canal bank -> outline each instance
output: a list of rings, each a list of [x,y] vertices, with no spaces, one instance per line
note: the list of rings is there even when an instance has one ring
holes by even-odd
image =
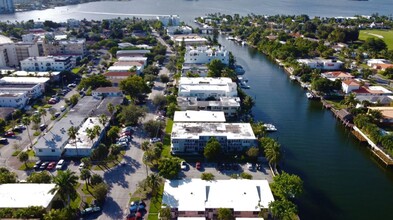
[[[284,70],[254,49],[247,47],[242,47],[220,36],[219,42],[231,51],[246,71],[245,75],[249,80],[250,89],[245,91],[257,101],[253,111],[255,119],[268,123],[272,123],[277,126],[278,132],[272,136],[277,138],[282,145],[284,155],[283,162],[279,165],[286,171],[301,176],[305,184],[305,192],[298,202],[301,219],[393,219],[393,215],[390,211],[390,205],[393,201],[393,174],[380,165],[375,157],[328,111],[324,110],[323,105],[319,102],[311,102],[306,98],[304,90],[288,78]]]

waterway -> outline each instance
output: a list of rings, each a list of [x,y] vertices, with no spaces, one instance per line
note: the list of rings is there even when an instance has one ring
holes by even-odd
[[[319,101],[309,101],[305,95],[305,91],[296,83],[290,80],[284,70],[263,55],[251,48],[241,46],[233,42],[220,38],[220,43],[233,53],[239,63],[246,71],[245,75],[249,80],[250,89],[245,91],[256,100],[256,105],[253,109],[254,118],[266,122],[275,124],[279,131],[273,135],[282,145],[284,155],[281,167],[288,172],[298,174],[305,182],[305,193],[298,201],[301,219],[340,219],[344,220],[353,219],[393,219],[393,212],[391,212],[391,204],[393,204],[393,175],[378,163],[364,145],[360,144],[334,117],[331,112],[323,108]]]
[[[284,152],[283,162],[279,165],[285,170],[301,176],[305,184],[305,193],[298,201],[301,219],[337,219],[341,220],[354,219],[393,219],[393,213],[390,208],[393,203],[393,173],[388,171],[375,160],[367,149],[362,145],[339,123],[335,120],[330,111],[324,110],[319,102],[307,100],[303,89],[295,83],[289,80],[287,76],[281,68],[263,55],[250,48],[241,46],[221,38],[220,42],[233,52],[239,63],[245,68],[251,89],[246,92],[257,100],[253,112],[256,119],[275,124],[279,131],[273,135],[282,145]],[[96,2],[55,8],[42,11],[33,11],[17,13],[10,15],[0,15],[0,20],[13,22],[32,19],[40,20],[64,21],[70,18],[79,19],[97,20],[121,17],[154,17],[158,15],[175,14],[180,15],[183,21],[190,23],[196,17],[215,12],[245,15],[250,13],[271,15],[278,14],[307,14],[311,16],[324,16],[328,17],[337,16],[370,15],[375,12],[389,16],[392,14],[393,0],[352,1],[342,0],[216,0],[136,0],[127,2]]]
[[[187,23],[193,21],[195,17],[211,13],[236,14],[245,15],[253,13],[256,14],[270,15],[283,14],[287,15],[300,14],[306,14],[312,17],[317,16],[329,17],[338,16],[370,15],[373,13],[377,13],[389,16],[392,16],[393,1],[389,0],[374,0],[362,1],[340,0],[133,0],[129,1],[110,1],[92,2],[83,4],[58,7],[53,9],[19,12],[14,14],[0,15],[0,20],[13,22],[32,19],[39,20],[65,21],[69,18],[81,20],[85,18],[89,20],[93,19],[97,20],[121,17],[154,17],[157,15],[164,15],[173,14],[180,15],[183,21]]]

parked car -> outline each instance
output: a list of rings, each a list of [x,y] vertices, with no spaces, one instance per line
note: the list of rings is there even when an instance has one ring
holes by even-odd
[[[123,148],[125,148],[129,145],[125,142],[116,142],[116,146],[117,145]]]
[[[76,84],[74,83],[70,83],[72,84],[68,84],[67,87],[71,88],[76,87]]]
[[[150,143],[154,143],[162,141],[161,140],[161,139],[157,137],[152,138],[150,139]]]
[[[196,168],[197,170],[201,170],[201,163],[200,162],[196,162]]]
[[[65,106],[61,106],[60,109],[61,113],[62,112],[66,110],[66,107]]]
[[[79,168],[80,170],[85,168],[85,165],[82,161],[79,166]]]
[[[8,139],[6,138],[0,138],[0,144],[8,144]]]
[[[254,171],[255,169],[255,168],[254,164],[248,163],[247,164],[247,169],[251,171]]]
[[[46,130],[44,129],[48,126],[45,124],[41,124],[39,128],[40,128],[41,131]]]
[[[40,165],[40,169],[46,169],[49,164],[49,162],[44,162]]]
[[[21,132],[27,128],[23,125],[16,125],[12,130],[16,132]]]
[[[52,98],[48,100],[48,104],[56,104],[57,103],[56,99]]]
[[[5,132],[4,136],[7,137],[15,137],[15,133],[12,131],[8,131],[6,132]]]
[[[55,168],[56,164],[56,162],[50,162],[46,168],[48,170],[53,170],[51,169]]]
[[[35,170],[39,169],[42,163],[42,161],[40,160],[38,160],[33,167]]]
[[[118,142],[124,142],[128,143],[130,141],[127,136],[122,136],[124,137],[120,137],[117,141]]]
[[[61,114],[60,112],[56,112],[54,115],[55,118],[59,117]]]
[[[132,132],[130,131],[125,131],[121,133],[122,135],[131,136],[132,134]]]
[[[98,206],[92,206],[94,207],[89,207],[81,211],[80,212],[81,216],[85,216],[93,213],[100,212],[101,210],[102,209]]]
[[[187,169],[187,165],[185,161],[181,161],[180,165],[181,169],[181,170],[185,171]]]
[[[55,168],[57,169],[55,170],[61,170],[63,167],[65,163],[64,159],[60,159],[62,160],[59,160]]]

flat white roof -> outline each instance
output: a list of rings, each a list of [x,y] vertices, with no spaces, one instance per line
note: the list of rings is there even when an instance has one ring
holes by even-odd
[[[50,80],[50,78],[44,77],[4,77],[0,79],[0,83],[7,83],[24,84],[32,84],[45,83]]]
[[[214,111],[196,111],[188,110],[186,111],[176,111],[174,115],[174,122],[224,122],[226,121],[224,112]]]
[[[7,44],[14,43],[9,37],[2,35],[0,35],[0,44]]]
[[[128,71],[133,68],[136,67],[134,68],[139,69],[142,67],[140,66],[110,66],[108,69],[108,71]]]
[[[104,128],[104,127],[100,122],[98,117],[89,117],[82,125],[77,132],[76,141],[77,146],[75,146],[75,142],[73,140],[69,139],[69,141],[65,147],[65,149],[76,149],[76,147],[79,149],[91,149],[94,143],[97,138],[95,138],[92,142],[87,135],[87,131],[86,133],[87,128],[91,129],[96,125],[100,126],[101,131],[101,133]]]
[[[393,92],[381,86],[369,86],[368,88],[373,91],[382,91],[383,93],[387,93],[391,94]]]
[[[179,85],[197,85],[201,84],[206,85],[204,84],[211,85],[226,85],[230,83],[233,83],[231,78],[227,77],[181,77],[180,80]]]
[[[251,125],[248,123],[174,123],[173,125],[171,137],[173,139],[199,139],[200,136],[206,136],[210,137],[219,136],[225,136],[229,139],[235,140],[244,139],[255,140],[256,138],[252,129]]]
[[[147,57],[120,57],[119,56],[118,61],[147,61]]]
[[[10,76],[12,76],[19,77],[19,78],[24,76],[29,77],[49,77],[50,75],[55,76],[59,75],[61,73],[59,72],[34,72],[20,71],[16,71],[10,74]]]
[[[162,203],[166,204],[172,208],[178,208],[178,211],[205,211],[206,208],[231,208],[235,211],[260,211],[261,208],[268,208],[268,204],[274,200],[272,193],[267,180],[255,180],[237,179],[223,180],[207,181],[199,179],[184,179],[180,180],[166,180],[164,188]]]
[[[50,203],[54,198],[55,194],[48,193],[50,190],[55,187],[55,184],[46,184],[24,183],[19,183],[15,184],[0,184],[0,208],[26,208],[30,206],[41,206],[47,208]]]
[[[178,217],[177,220],[206,220],[206,218],[204,217]]]

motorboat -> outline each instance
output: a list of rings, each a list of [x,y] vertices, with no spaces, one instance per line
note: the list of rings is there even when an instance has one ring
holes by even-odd
[[[266,131],[271,132],[277,131],[277,128],[272,124],[264,124],[263,126],[265,127]]]

